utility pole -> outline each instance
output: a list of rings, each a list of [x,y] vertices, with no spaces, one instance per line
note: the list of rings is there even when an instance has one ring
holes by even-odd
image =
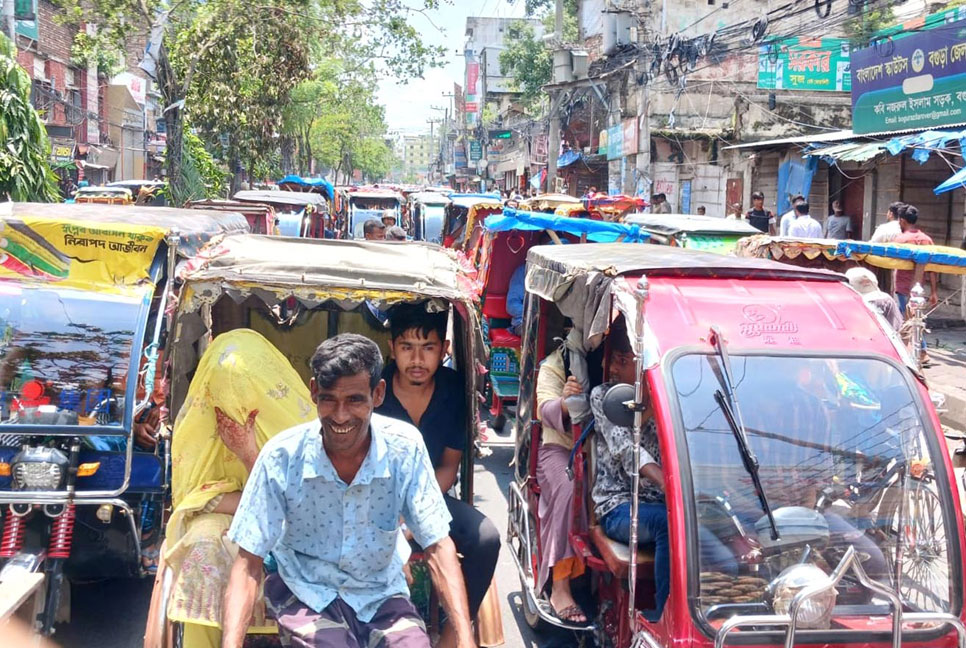
[[[554,186],[557,173],[557,159],[559,155],[561,145],[560,134],[561,127],[559,109],[561,92],[557,90],[551,94],[550,101],[548,152],[547,193],[551,192]],[[555,7],[554,56],[553,55],[554,71],[552,79],[555,84],[561,83],[565,80],[560,78],[558,60],[568,52],[562,49],[563,35],[563,0],[556,0]]]
[[[15,8],[15,4],[14,0],[0,0],[2,4],[3,33],[16,45],[16,31]]]

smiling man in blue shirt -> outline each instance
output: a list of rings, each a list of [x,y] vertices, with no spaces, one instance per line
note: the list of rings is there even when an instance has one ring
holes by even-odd
[[[275,435],[263,448],[249,478],[228,536],[241,547],[233,567],[225,597],[223,627],[223,648],[241,648],[261,580],[264,559],[272,552],[279,569],[265,580],[265,600],[277,619],[284,645],[321,647],[366,646],[393,648],[429,648],[424,623],[409,600],[403,567],[411,553],[398,528],[401,516],[425,552],[432,580],[462,647],[474,646],[465,589],[455,548],[449,536],[450,519],[423,440],[414,426],[372,413],[385,396],[380,349],[372,341],[355,334],[342,334],[322,343],[313,356],[310,389],[320,420]]]

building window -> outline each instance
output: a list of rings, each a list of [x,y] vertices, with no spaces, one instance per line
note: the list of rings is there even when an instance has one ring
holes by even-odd
[[[33,106],[37,111],[42,113],[42,119],[47,120],[50,118],[50,112],[53,106],[53,88],[51,82],[41,79],[33,79],[31,87],[31,94],[30,99]]]
[[[73,126],[80,125],[83,121],[85,116],[82,106],[82,94],[80,90],[75,88],[69,88],[66,92],[67,105],[66,108],[66,119],[68,123]]]

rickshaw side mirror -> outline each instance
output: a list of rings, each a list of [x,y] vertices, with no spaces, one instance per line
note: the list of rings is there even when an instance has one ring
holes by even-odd
[[[634,416],[633,405],[635,394],[635,390],[632,385],[625,383],[619,383],[610,387],[605,394],[602,401],[603,412],[608,421],[617,426],[624,427],[629,427],[633,425]]]

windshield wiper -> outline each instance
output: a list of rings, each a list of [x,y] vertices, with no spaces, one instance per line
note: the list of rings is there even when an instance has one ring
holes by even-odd
[[[733,383],[730,361],[722,336],[717,327],[711,326],[710,342],[716,351],[722,370],[722,384],[727,392],[726,396],[720,389],[715,390],[714,397],[726,420],[735,438],[737,446],[745,468],[752,479],[753,485],[763,510],[769,521],[771,527],[772,539],[776,541],[780,539],[779,531],[760,479],[758,459],[750,447],[745,429],[741,418]]]

